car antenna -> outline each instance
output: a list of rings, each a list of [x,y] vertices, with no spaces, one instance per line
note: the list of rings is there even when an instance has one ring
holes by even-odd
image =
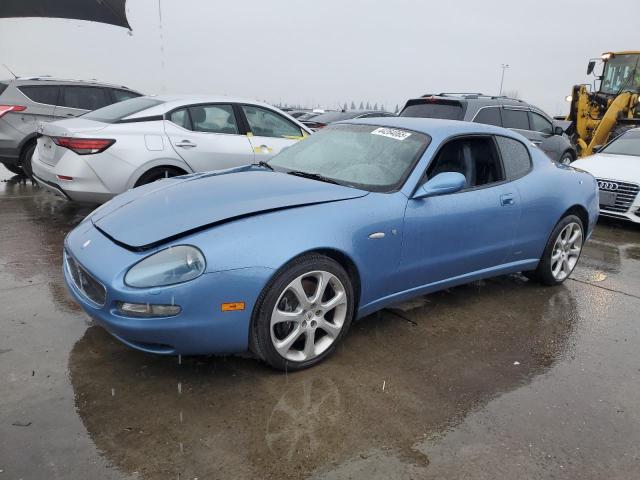
[[[7,71],[15,78],[13,79],[17,79],[18,77],[6,64],[2,64]]]

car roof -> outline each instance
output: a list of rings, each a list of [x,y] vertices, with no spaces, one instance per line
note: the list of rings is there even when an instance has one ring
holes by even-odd
[[[127,86],[104,82],[94,79],[87,80],[71,79],[67,79],[48,76],[32,76],[28,77],[20,77],[12,79],[0,80],[0,83],[11,84],[18,86],[25,85],[38,85],[44,83],[48,83],[70,85],[88,85],[97,86],[135,91]]]
[[[347,120],[336,123],[341,124],[361,124],[370,125],[411,130],[428,135],[436,140],[441,140],[448,137],[463,134],[497,134],[518,139],[529,144],[531,143],[523,136],[511,130],[486,124],[468,122],[464,121],[450,120],[427,118],[405,117],[374,117],[370,118]]]
[[[219,95],[195,94],[163,94],[159,95],[149,95],[142,98],[156,99],[163,102],[162,107],[165,110],[170,110],[174,108],[179,107],[185,104],[212,103],[245,103],[267,107],[273,109],[278,109],[272,105],[252,99],[218,94]]]

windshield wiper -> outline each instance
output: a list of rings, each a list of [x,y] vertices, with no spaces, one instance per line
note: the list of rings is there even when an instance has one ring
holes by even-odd
[[[337,181],[332,179],[324,176],[320,174],[295,170],[291,170],[286,173],[288,174],[302,177],[329,183],[338,185],[342,185]]]
[[[274,171],[274,168],[266,162],[262,160],[258,161],[260,162],[254,163],[251,165],[264,167],[272,171]]]

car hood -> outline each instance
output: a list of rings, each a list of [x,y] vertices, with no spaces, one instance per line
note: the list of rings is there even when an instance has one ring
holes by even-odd
[[[635,156],[600,153],[573,162],[571,165],[586,171],[598,178],[628,182],[640,184],[640,157]]]
[[[144,250],[193,232],[224,222],[261,213],[313,204],[346,200],[365,196],[368,192],[361,190],[252,167],[243,167],[230,170],[170,178],[131,190],[115,198],[92,213],[90,217],[94,225],[111,239],[129,249]]]

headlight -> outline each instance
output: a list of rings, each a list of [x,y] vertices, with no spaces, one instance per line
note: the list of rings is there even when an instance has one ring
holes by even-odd
[[[124,280],[128,286],[140,288],[156,287],[170,285],[184,282],[195,279],[204,272],[206,265],[205,259],[200,250],[192,246],[180,245],[165,249],[146,258],[134,265],[127,273]]]

